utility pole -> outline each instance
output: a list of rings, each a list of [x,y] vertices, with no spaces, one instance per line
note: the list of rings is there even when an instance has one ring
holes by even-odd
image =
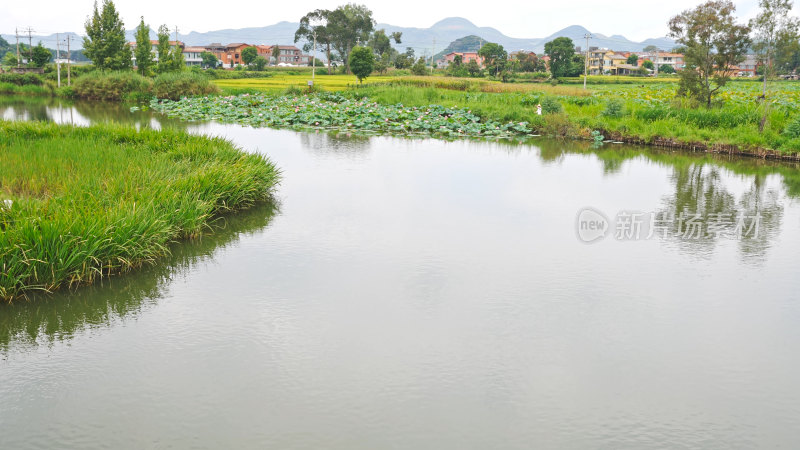
[[[313,33],[313,38],[314,42],[313,42],[312,63],[312,86],[314,85],[315,75],[316,51],[317,53],[316,34],[316,30],[314,30]]]
[[[56,55],[57,78],[57,87],[61,88],[61,77],[60,64],[61,66],[60,57],[60,37],[59,33],[56,33],[57,52]]]
[[[32,49],[33,51],[32,42],[32,33],[34,30],[29,27],[26,31],[27,31],[29,35],[29,56],[28,63],[30,64],[32,61]]]
[[[15,28],[16,42],[16,47],[17,65],[18,69],[20,67],[21,61],[19,46],[19,33],[17,28]]]
[[[433,39],[433,44],[431,60],[431,75],[433,74],[435,63],[435,54],[436,38]]]
[[[67,70],[68,86],[71,86],[71,60],[70,41],[71,37],[68,33],[67,36]]]
[[[588,33],[587,33],[583,36],[586,40],[586,50],[585,65],[584,82],[583,89],[585,90],[587,87],[588,70],[589,64],[589,40],[592,36]]]

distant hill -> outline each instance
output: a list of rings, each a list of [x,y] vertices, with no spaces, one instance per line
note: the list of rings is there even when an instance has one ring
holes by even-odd
[[[477,52],[484,43],[489,42],[475,35],[470,35],[457,39],[449,44],[446,48],[436,54],[435,59],[440,59],[445,55],[454,52]]]
[[[464,37],[473,36],[488,42],[494,42],[501,45],[509,52],[517,50],[528,50],[541,53],[545,43],[557,37],[570,37],[577,46],[585,46],[584,34],[589,33],[586,28],[576,25],[571,26],[545,37],[535,38],[513,38],[492,27],[479,27],[466,19],[458,17],[451,17],[439,21],[428,28],[402,27],[384,23],[377,24],[376,29],[384,29],[389,33],[398,31],[403,33],[401,43],[394,46],[402,52],[406,47],[413,47],[418,56],[434,53],[439,53],[450,44]],[[227,29],[205,32],[191,32],[177,36],[188,45],[205,45],[215,42],[222,43],[243,42],[255,44],[286,44],[294,42],[294,35],[299,23],[283,21],[269,26],[234,29]],[[594,33],[589,45],[623,51],[641,51],[646,45],[654,45],[666,50],[675,46],[674,41],[665,37],[650,39],[640,42],[632,41],[620,35],[607,36],[599,33]],[[34,46],[39,39],[48,47],[55,48],[55,34],[46,36],[33,36]],[[82,48],[82,38],[71,32],[73,48]],[[130,28],[127,32],[128,40],[134,40],[134,28]],[[10,43],[14,43],[15,35],[1,35]],[[155,27],[151,36],[155,40]]]

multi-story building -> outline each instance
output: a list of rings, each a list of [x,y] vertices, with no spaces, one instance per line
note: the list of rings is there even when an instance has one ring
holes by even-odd
[[[206,47],[198,47],[185,47],[183,50],[183,54],[186,66],[198,66],[202,65],[202,53],[206,51]]]
[[[588,53],[588,75],[601,75],[605,73],[605,58],[608,51],[607,49],[600,49],[596,47],[590,47]],[[586,55],[584,52],[584,58]]]
[[[252,47],[252,45],[244,43],[231,43],[223,46],[220,44],[214,43],[207,47],[206,50],[214,54],[220,62],[220,65],[224,68],[232,68],[244,64],[240,53],[247,47]]]
[[[747,55],[745,58],[735,69],[734,75],[744,77],[755,77],[760,64],[756,55]]]
[[[646,60],[652,61],[656,67],[660,69],[663,65],[671,66],[676,72],[681,70],[685,67],[683,55],[678,53],[660,52],[648,53],[640,52],[639,54],[640,63]]]

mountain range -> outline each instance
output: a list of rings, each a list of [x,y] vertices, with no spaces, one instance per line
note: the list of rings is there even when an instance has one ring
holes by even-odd
[[[527,50],[539,53],[543,52],[544,44],[558,37],[570,37],[577,46],[585,46],[584,34],[592,34],[589,46],[624,51],[641,51],[645,46],[654,45],[661,49],[668,50],[675,46],[674,41],[666,37],[650,39],[640,42],[633,41],[619,35],[608,36],[598,33],[592,33],[587,29],[578,25],[571,26],[541,38],[513,38],[492,27],[479,27],[466,19],[458,17],[452,17],[441,20],[428,28],[402,27],[384,23],[377,24],[375,29],[384,29],[389,33],[398,31],[402,33],[402,43],[394,46],[402,52],[407,47],[414,48],[417,55],[437,53],[457,39],[471,35],[479,36],[486,42],[494,42],[500,44],[509,52],[517,50]],[[205,32],[191,32],[177,35],[180,40],[191,46],[200,46],[212,43],[222,43],[243,42],[255,44],[287,44],[294,41],[294,35],[299,23],[283,21],[269,26],[234,29],[227,29]],[[55,47],[55,35],[33,37],[34,46],[40,39],[47,47]],[[73,37],[72,48],[81,48],[82,41],[76,34],[70,33]],[[8,42],[14,42],[14,35],[2,35]],[[127,31],[129,40],[134,40],[134,29]],[[152,39],[156,39],[153,31]]]

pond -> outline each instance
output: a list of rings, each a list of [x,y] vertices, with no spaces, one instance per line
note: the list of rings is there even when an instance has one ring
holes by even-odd
[[[9,120],[49,120],[82,125],[107,120],[224,136],[249,151],[266,153],[284,171],[277,207],[262,206],[221,220],[213,233],[196,241],[174,244],[171,257],[155,266],[91,286],[0,307],[0,448],[437,448],[792,448],[800,439],[800,278],[796,267],[800,238],[800,168],[791,164],[612,145],[593,150],[588,144],[539,138],[523,143],[367,137],[175,121],[114,105],[0,98],[0,117]]]

